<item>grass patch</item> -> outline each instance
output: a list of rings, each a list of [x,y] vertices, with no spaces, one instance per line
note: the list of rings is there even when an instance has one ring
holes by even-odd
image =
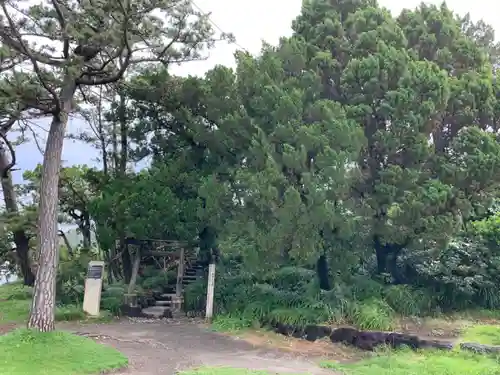
[[[500,365],[497,359],[493,357],[484,356],[463,352],[449,352],[435,351],[415,352],[409,351],[399,351],[384,353],[356,363],[348,364],[341,364],[330,362],[322,362],[322,367],[340,371],[346,375],[495,375],[500,372]]]
[[[28,318],[32,295],[32,288],[23,286],[21,283],[13,283],[0,286],[0,324],[17,323],[25,322]],[[88,318],[81,307],[73,305],[68,305],[64,306],[60,306],[56,308],[55,317],[55,321],[71,321],[108,322],[114,319],[112,314],[105,310],[101,310],[101,315],[97,318]]]
[[[478,325],[473,325],[465,329],[461,337],[461,341],[466,342],[470,342],[483,344],[490,345],[500,345],[500,325],[484,325],[480,324]]]
[[[244,330],[251,328],[259,328],[256,323],[249,319],[242,317],[238,316],[222,315],[217,315],[214,319],[211,325],[211,330],[218,332],[236,332]]]
[[[228,367],[202,367],[179,372],[178,375],[271,375],[272,373],[264,371],[260,371],[245,369],[234,368]]]
[[[0,374],[11,375],[29,375],[33,374],[44,375],[78,375],[95,374],[127,366],[128,360],[124,355],[112,348],[96,343],[91,339],[74,335],[64,332],[57,332],[41,333],[23,329],[0,336]]]

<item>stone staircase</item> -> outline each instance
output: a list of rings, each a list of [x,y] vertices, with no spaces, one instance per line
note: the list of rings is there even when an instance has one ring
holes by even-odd
[[[170,285],[165,288],[164,292],[155,296],[155,305],[142,309],[143,315],[148,318],[158,319],[165,318],[171,318],[182,312],[183,293],[179,299],[176,294],[176,285]],[[186,264],[182,282],[183,288],[182,293],[186,286],[194,282],[202,276],[203,268],[196,259],[191,259],[191,261]]]

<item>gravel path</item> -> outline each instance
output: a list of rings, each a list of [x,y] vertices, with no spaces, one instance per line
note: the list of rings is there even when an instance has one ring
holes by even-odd
[[[322,375],[335,375],[332,371],[322,369],[316,365],[313,358],[300,357],[295,354],[272,350],[265,350],[257,348],[243,341],[211,332],[195,321],[165,321],[139,322],[127,320],[122,320],[117,323],[88,325],[62,324],[58,328],[91,337],[100,342],[113,346],[129,357],[130,367],[124,371],[115,373],[118,375],[169,375],[181,370],[199,366],[226,366],[268,371],[272,373],[284,373]]]

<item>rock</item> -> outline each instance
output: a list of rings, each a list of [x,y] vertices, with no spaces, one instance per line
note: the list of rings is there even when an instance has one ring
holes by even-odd
[[[390,346],[396,348],[400,348],[406,346],[415,350],[416,349],[420,348],[419,338],[417,336],[405,334],[397,333],[390,333],[387,334],[385,343]]]
[[[143,309],[142,310],[142,316],[156,319],[165,318],[169,319],[173,317],[173,315],[170,309],[163,306],[154,306]]]
[[[131,306],[127,304],[123,304],[121,308],[121,312],[123,316],[130,317],[144,317],[144,315],[142,312],[142,307],[140,306]]]
[[[384,345],[388,345],[394,348],[400,348],[406,346],[414,350],[428,348],[450,350],[453,348],[453,343],[449,342],[434,340],[422,340],[418,338],[418,336],[400,333],[396,333],[376,331],[361,331],[351,327],[344,327],[333,330],[330,339],[333,342],[340,342],[349,345],[351,345],[363,350],[373,351],[377,346]]]
[[[330,327],[325,326],[311,325],[307,325],[304,330],[305,335],[305,339],[308,341],[313,342],[319,339],[330,336],[332,331]]]
[[[356,337],[357,339],[358,332],[359,331],[354,328],[350,327],[341,327],[343,328],[334,329],[331,334],[330,337],[331,342],[336,343],[343,343],[349,345],[355,345]]]
[[[460,349],[480,354],[485,354],[500,353],[500,346],[496,345],[489,345],[474,343],[461,343],[460,345]]]

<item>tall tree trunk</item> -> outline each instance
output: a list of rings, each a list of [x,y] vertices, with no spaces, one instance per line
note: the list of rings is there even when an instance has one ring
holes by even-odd
[[[126,115],[126,104],[124,95],[120,92],[119,97],[118,117],[119,121],[120,147],[120,154],[118,159],[119,165],[118,176],[122,179],[126,179],[126,170],[128,159],[128,127]],[[122,250],[122,260],[125,282],[128,283],[131,281],[132,273],[132,257],[129,251],[129,247],[125,245],[125,239],[126,235],[122,222],[119,226],[120,230],[118,233],[120,246]],[[120,217],[125,216],[120,213]]]
[[[91,240],[91,235],[92,237],[90,218],[88,213],[84,212],[82,215],[82,219],[80,225],[80,230],[82,234],[83,242],[83,248],[88,249],[90,249],[92,245]]]
[[[55,330],[56,277],[59,259],[58,248],[58,192],[62,155],[65,133],[68,121],[68,115],[71,111],[72,99],[77,86],[68,76],[67,83],[61,91],[61,111],[53,117],[47,140],[43,161],[40,191],[40,198],[38,222],[37,255],[39,265],[35,281],[34,292],[28,324],[28,328],[33,328],[43,332]]]
[[[128,127],[126,115],[126,105],[124,96],[120,94],[119,118],[120,130],[120,174],[123,178],[125,176],[128,159]]]
[[[29,238],[26,233],[22,228],[16,228],[13,232],[13,238],[16,248],[16,254],[19,267],[23,277],[23,281],[24,285],[33,286],[35,278],[30,266],[29,251]],[[6,175],[1,179],[1,183],[6,211],[13,216],[19,215],[19,211],[16,198],[17,199],[10,171],[8,171]],[[2,176],[9,163],[7,154],[5,148],[0,148],[0,172]]]

